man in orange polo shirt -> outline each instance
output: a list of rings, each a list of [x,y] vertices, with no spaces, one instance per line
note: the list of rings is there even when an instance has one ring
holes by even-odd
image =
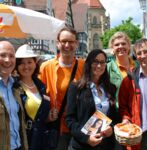
[[[59,55],[55,58],[51,60],[49,60],[45,62],[41,65],[40,74],[40,78],[46,86],[47,93],[50,97],[51,103],[51,107],[53,111],[53,116],[52,120],[56,120],[58,115],[58,113],[61,107],[65,94],[68,87],[72,71],[76,61],[75,54],[78,44],[76,31],[72,28],[70,27],[69,27],[62,28],[57,37],[57,47],[59,51]],[[65,123],[65,112],[64,112],[61,119],[61,125],[60,129],[61,133],[58,146],[56,150],[67,150],[69,144],[70,138],[69,130],[68,129]],[[80,59],[78,59],[78,65],[75,76],[73,81],[75,82],[79,80],[81,76],[83,68],[84,60]]]

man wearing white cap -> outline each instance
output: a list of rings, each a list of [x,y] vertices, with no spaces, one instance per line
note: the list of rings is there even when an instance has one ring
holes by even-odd
[[[10,42],[4,41],[0,41],[0,125],[0,150],[28,150],[28,148],[26,136],[26,132],[24,124],[24,116],[23,111],[24,113],[23,107],[21,101],[20,94],[22,94],[25,92],[20,93],[16,93],[16,91],[14,87],[15,83],[13,77],[12,79],[11,74],[15,66],[15,51],[13,46]]]

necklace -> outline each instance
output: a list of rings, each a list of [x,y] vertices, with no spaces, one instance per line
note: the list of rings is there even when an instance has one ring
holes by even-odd
[[[26,87],[30,89],[33,89],[35,86],[34,82],[31,86],[30,86],[25,83],[22,81],[20,82]]]

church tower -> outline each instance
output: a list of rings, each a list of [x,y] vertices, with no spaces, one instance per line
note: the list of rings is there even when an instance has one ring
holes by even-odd
[[[85,24],[87,32],[87,52],[89,52],[93,49],[100,48],[102,48],[102,43],[100,37],[107,29],[110,29],[110,20],[109,16],[106,16],[106,11],[105,9],[99,0],[73,0],[73,2],[77,5],[87,5],[87,11],[85,15],[86,15],[86,24]],[[75,19],[74,22],[76,21]],[[74,13],[73,14],[74,16]]]

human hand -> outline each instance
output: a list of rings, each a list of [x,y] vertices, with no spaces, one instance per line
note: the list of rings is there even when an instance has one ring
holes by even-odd
[[[108,126],[105,130],[101,131],[101,133],[104,137],[108,137],[112,135],[113,131],[113,130],[111,126]]]
[[[127,119],[123,119],[122,122],[123,124],[127,124],[131,122]]]
[[[87,141],[89,145],[93,147],[99,144],[99,142],[100,144],[102,140],[102,136],[99,132],[98,134],[92,135],[90,135],[88,141]]]

